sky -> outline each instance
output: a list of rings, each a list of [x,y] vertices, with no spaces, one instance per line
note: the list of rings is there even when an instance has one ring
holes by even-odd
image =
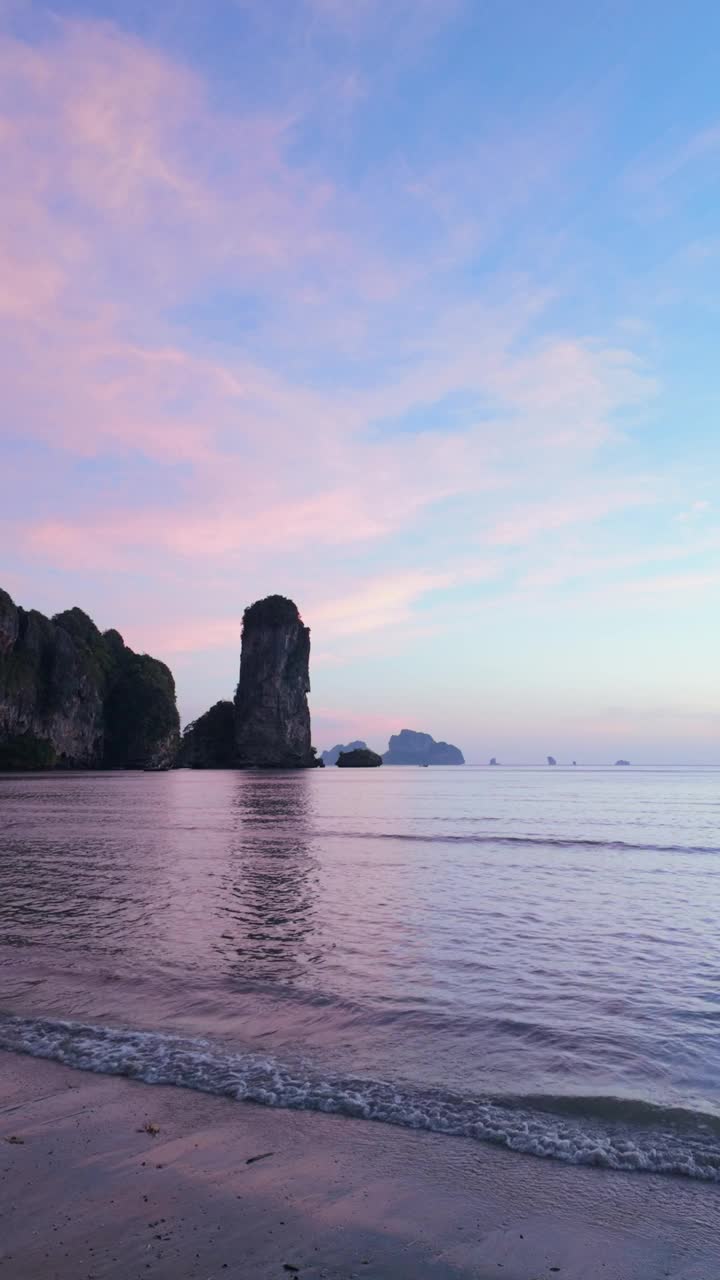
[[[271,592],[292,596],[312,631],[312,738],[319,749],[358,737],[379,748],[403,726],[459,744],[470,762],[558,760],[720,764],[720,431],[720,94],[717,73],[720,9],[712,0],[595,0],[202,0],[0,0],[0,582],[18,603],[50,614],[76,604],[173,668],[183,723],[235,691],[243,607]]]

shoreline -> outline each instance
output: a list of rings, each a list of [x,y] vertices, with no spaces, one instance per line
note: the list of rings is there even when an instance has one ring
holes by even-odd
[[[277,1110],[176,1088],[87,1073],[60,1064],[0,1051],[0,1276],[18,1280],[131,1280],[135,1276],[171,1280],[299,1275],[314,1280],[357,1276],[487,1280],[501,1271],[506,1280],[690,1280],[715,1280],[720,1252],[720,1194],[716,1185],[651,1174],[641,1176],[543,1161],[472,1141],[313,1112]]]

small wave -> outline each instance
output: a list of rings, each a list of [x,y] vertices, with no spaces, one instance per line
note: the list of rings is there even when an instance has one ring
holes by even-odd
[[[645,852],[711,855],[720,853],[720,846],[646,843],[617,840],[605,840],[576,837],[563,837],[525,834],[513,835],[482,833],[449,833],[443,834],[400,832],[355,831],[316,831],[315,835],[321,837],[341,837],[345,839],[355,839],[409,842],[424,844],[450,844],[495,845],[512,847],[531,846],[566,849],[602,849],[620,852]]]
[[[580,1165],[593,1165],[609,1169],[677,1175],[720,1183],[720,1118],[703,1113],[614,1098],[569,1098],[540,1096],[468,1097],[436,1088],[415,1088],[407,1084],[322,1073],[304,1063],[295,1064],[248,1052],[231,1051],[201,1039],[63,1021],[0,1016],[0,1045],[2,1049],[57,1061],[78,1069],[133,1078],[151,1084],[173,1085],[269,1106],[332,1113],[487,1142],[519,1152]]]

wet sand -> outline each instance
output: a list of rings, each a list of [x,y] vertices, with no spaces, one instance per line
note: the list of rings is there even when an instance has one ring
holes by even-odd
[[[448,1139],[335,1116],[267,1109],[186,1091],[79,1072],[51,1063],[0,1052],[0,1280],[223,1280],[253,1278],[447,1280],[453,1277],[525,1280],[717,1280],[720,1276],[720,1185],[653,1176],[616,1174],[524,1157],[462,1139]]]

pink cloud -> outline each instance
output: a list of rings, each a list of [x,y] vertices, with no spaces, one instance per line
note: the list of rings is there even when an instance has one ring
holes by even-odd
[[[176,518],[102,509],[99,521],[53,519],[29,534],[34,550],[80,547],[91,536],[115,555],[136,544],[141,529],[181,555],[230,550],[245,536],[261,536],[261,514],[299,541],[324,540],[324,521],[334,519],[338,538],[378,537],[410,520],[424,507],[457,494],[484,491],[498,483],[492,469],[505,448],[591,448],[607,435],[607,415],[619,404],[648,393],[647,381],[628,355],[569,340],[511,356],[529,309],[523,298],[506,308],[462,308],[440,314],[421,341],[410,341],[408,372],[373,387],[319,394],[233,352],[215,360],[170,340],[164,308],[219,270],[245,287],[283,270],[282,291],[298,309],[297,343],[305,341],[300,311],[321,267],[323,280],[339,275],[337,298],[321,288],[322,314],[313,313],[313,332],[343,328],[349,317],[339,296],[357,289],[370,309],[397,293],[398,269],[340,229],[332,183],[304,175],[284,158],[290,118],[227,117],[210,108],[203,83],[195,74],[107,24],[55,22],[51,39],[35,49],[7,38],[0,43],[0,67],[5,73],[0,139],[5,184],[2,233],[5,306],[15,315],[21,307],[28,322],[6,329],[2,367],[7,405],[29,435],[83,455],[134,450],[160,462],[192,464],[203,513],[186,510]],[[420,438],[367,442],[367,424],[452,392],[464,383],[500,400],[503,426],[485,421],[462,434],[426,433]],[[359,332],[368,333],[370,315],[364,314]]]
[[[455,302],[434,281],[487,238],[545,179],[526,163],[528,148],[505,140],[451,166],[455,184],[440,191],[442,173],[382,174],[391,202],[432,205],[439,229],[428,255],[383,251],[376,210],[379,188],[344,193],[315,168],[289,158],[296,116],[281,107],[272,115],[220,112],[200,76],[108,24],[52,21],[49,38],[35,47],[0,39],[0,154],[4,185],[0,221],[0,362],[6,419],[66,460],[147,460],[158,492],[134,493],[131,481],[103,488],[92,479],[49,497],[46,511],[7,523],[5,545],[26,563],[82,572],[87,583],[112,581],[114,617],[133,645],[171,657],[237,649],[242,606],[263,590],[301,590],[320,668],[337,663],[339,651],[380,654],[445,625],[425,607],[433,592],[481,584],[501,574],[496,563],[464,561],[457,544],[476,546],[479,528],[490,528],[496,546],[518,547],[554,528],[582,525],[643,500],[640,482],[626,477],[614,496],[599,495],[592,469],[598,446],[616,441],[615,413],[647,404],[656,387],[633,353],[576,333],[534,338],[549,296],[541,289],[514,284],[492,290],[497,300]],[[261,333],[213,344],[174,319],[176,304],[191,303],[218,288],[260,299]],[[458,392],[490,406],[456,429],[436,409]],[[476,226],[477,190],[499,172],[500,194]],[[347,383],[313,385],[309,367],[334,368],[351,368]],[[434,430],[405,431],[405,418],[433,405],[439,422]],[[382,569],[370,570],[365,554],[371,543]],[[428,22],[441,21],[443,5],[427,6]],[[555,174],[562,165],[561,146],[547,166]],[[391,538],[407,539],[396,555]],[[414,548],[406,535],[424,531]]]

